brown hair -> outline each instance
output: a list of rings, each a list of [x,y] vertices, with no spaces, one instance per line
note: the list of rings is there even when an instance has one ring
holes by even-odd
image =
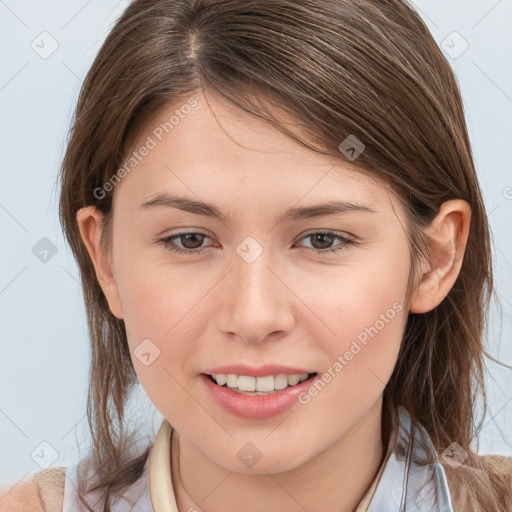
[[[491,295],[499,303],[493,288],[490,231],[472,156],[459,89],[452,70],[420,16],[402,0],[135,0],[127,7],[107,37],[82,86],[61,173],[60,213],[62,225],[80,268],[92,349],[88,403],[88,418],[93,441],[92,455],[98,480],[91,488],[105,491],[104,511],[109,511],[108,496],[139,478],[150,449],[128,461],[122,455],[128,438],[123,431],[124,406],[137,379],[129,353],[124,323],[111,314],[78,229],[75,215],[79,208],[94,204],[104,215],[103,243],[108,247],[113,193],[100,198],[95,192],[120,169],[147,116],[164,106],[191,95],[197,90],[214,90],[243,109],[261,117],[300,144],[347,161],[337,146],[352,133],[366,145],[352,166],[388,184],[401,199],[408,214],[407,234],[412,258],[410,293],[420,259],[429,257],[424,231],[444,200],[464,198],[472,208],[470,231],[460,274],[447,296],[436,308],[425,314],[409,314],[397,363],[383,396],[388,415],[402,403],[414,419],[425,427],[439,453],[455,441],[470,454],[466,462],[455,471],[443,463],[458,509],[505,511],[506,484],[487,470],[471,445],[480,430],[473,411],[480,392],[485,406],[484,334]],[[309,141],[297,136],[268,105],[273,104],[291,115],[310,136]]]

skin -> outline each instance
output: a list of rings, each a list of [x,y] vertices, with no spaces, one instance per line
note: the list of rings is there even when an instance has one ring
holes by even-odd
[[[268,125],[213,94],[194,93],[199,104],[115,187],[112,244],[106,253],[100,245],[101,214],[92,206],[81,209],[76,216],[80,231],[113,314],[125,321],[134,367],[148,396],[176,430],[173,442],[172,478],[179,508],[221,512],[277,510],[281,512],[326,511],[353,511],[374,479],[386,451],[381,434],[382,393],[395,365],[408,313],[425,313],[439,304],[448,293],[460,270],[469,229],[470,207],[464,200],[451,200],[443,204],[427,233],[433,237],[434,267],[425,262],[409,305],[404,303],[411,262],[404,227],[407,221],[400,200],[382,183],[354,171],[348,160],[328,157],[301,147]],[[263,420],[242,419],[229,413],[213,402],[199,375],[210,367],[242,362],[257,366],[275,362],[309,369],[323,375],[366,327],[371,326],[395,304],[402,308],[306,406],[298,403],[280,416]],[[275,219],[288,208],[314,205],[331,199],[368,204],[376,213],[354,212],[276,223]],[[225,221],[169,207],[139,208],[142,203],[163,191],[214,204],[231,218]],[[174,253],[157,240],[185,231],[206,233],[193,244],[184,237],[173,238],[175,247],[204,250],[201,254],[183,255]],[[147,367],[133,354],[137,346],[147,337],[160,349],[160,355]],[[248,264],[235,250],[248,235],[254,238],[264,251],[256,260]],[[155,114],[145,125],[135,146],[139,148],[160,122],[165,122],[177,107],[173,105]],[[236,454],[248,441],[254,444],[263,456],[251,469],[243,465]],[[359,242],[330,254],[324,250],[344,246],[336,237],[323,241],[311,235],[325,229]]]

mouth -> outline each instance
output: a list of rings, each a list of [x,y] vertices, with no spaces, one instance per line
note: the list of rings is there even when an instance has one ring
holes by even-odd
[[[240,372],[259,374],[259,376],[238,375],[233,373],[217,373],[220,369],[210,370],[210,373],[202,373],[200,376],[205,385],[206,389],[213,401],[229,413],[242,418],[256,420],[263,420],[272,418],[282,414],[299,403],[299,397],[311,387],[317,377],[317,372],[306,373],[303,369],[286,369],[287,373],[273,373],[283,371],[283,367],[275,367],[271,370],[251,370],[246,366],[245,370],[238,366]],[[222,367],[223,371],[235,371],[233,367]],[[303,373],[290,373],[298,371]]]
[[[310,372],[312,373],[294,374],[284,374],[270,375],[259,377],[231,374],[202,374],[218,387],[228,389],[233,392],[243,395],[250,395],[254,396],[263,395],[272,395],[293,388],[306,381],[314,378],[318,372]]]

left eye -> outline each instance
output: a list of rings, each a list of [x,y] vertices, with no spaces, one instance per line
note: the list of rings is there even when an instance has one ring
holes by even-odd
[[[302,238],[303,239],[310,238],[321,246],[332,243],[333,240],[337,239],[341,242],[333,247],[328,249],[324,247],[317,248],[313,247],[311,250],[315,253],[334,253],[358,244],[354,240],[331,232],[325,232],[321,231],[317,232],[311,233]]]
[[[202,253],[207,247],[200,247],[205,238],[211,238],[207,235],[200,232],[184,232],[157,240],[167,248],[177,253],[190,255]],[[329,231],[318,231],[306,235],[299,240],[310,238],[314,240],[314,244],[322,246],[331,244],[336,238],[341,242],[332,248],[321,247],[305,248],[315,254],[330,253],[334,253],[358,244],[351,239]],[[184,242],[184,247],[175,246],[174,239]]]

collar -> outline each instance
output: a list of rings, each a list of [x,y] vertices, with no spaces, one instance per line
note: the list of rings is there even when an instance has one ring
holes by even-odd
[[[149,484],[150,496],[154,512],[179,512],[177,506],[172,484],[170,463],[171,459],[171,443],[174,430],[168,421],[164,418],[149,455]]]
[[[415,426],[409,414],[404,407],[399,406],[398,413],[393,422],[386,455],[377,475],[355,512],[403,512],[420,510],[424,512],[454,512],[450,498],[450,494],[444,470],[437,457],[437,453],[427,432],[421,425]],[[170,462],[171,458],[171,444],[173,428],[168,421],[164,419],[156,437],[149,456],[149,490],[154,512],[178,512],[176,501],[172,485]]]
[[[444,470],[438,459],[437,452],[428,433],[422,425],[414,425],[410,415],[403,406],[399,406],[397,415],[394,419],[390,440],[391,452],[382,471],[379,483],[366,512],[403,512],[420,510],[424,512],[454,512],[451,501],[449,488]]]

